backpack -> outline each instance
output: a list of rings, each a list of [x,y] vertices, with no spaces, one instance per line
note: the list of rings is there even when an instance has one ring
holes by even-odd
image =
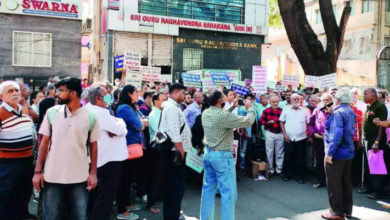
[[[96,121],[96,117],[95,117],[94,113],[88,110],[87,109],[88,113],[89,123],[88,135],[87,142],[87,146],[89,146],[90,135],[92,130],[94,127]],[[52,128],[52,123],[55,115],[58,111],[61,106],[61,105],[57,106],[56,106],[50,109],[49,110],[47,114],[48,114],[48,118],[50,127],[50,138],[51,140]],[[89,149],[88,151],[88,156],[89,154]]]

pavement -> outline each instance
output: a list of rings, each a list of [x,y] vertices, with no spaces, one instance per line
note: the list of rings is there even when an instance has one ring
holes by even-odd
[[[310,178],[306,180],[306,184],[299,184],[295,181],[285,182],[279,177],[273,177],[268,181],[255,181],[250,177],[241,175],[240,180],[237,184],[238,188],[238,198],[236,208],[236,220],[317,220],[321,219],[321,214],[327,212],[329,207],[327,192],[326,188],[313,189],[314,178]],[[353,219],[368,220],[390,220],[390,210],[383,207],[374,200],[368,199],[366,195],[357,193],[358,188],[354,188],[354,200]],[[183,213],[187,220],[199,220],[199,215],[201,192],[201,188],[200,184],[193,184],[187,184],[185,195],[182,204]],[[158,220],[163,219],[161,214],[153,214],[145,210],[141,210],[133,212],[140,216],[140,219],[151,220]],[[215,219],[220,219],[220,198],[217,197],[215,208]],[[35,214],[36,207],[36,203],[31,203],[30,210]],[[390,201],[390,196],[380,200],[389,203]],[[162,202],[156,204],[162,211]],[[112,220],[116,219],[114,208],[113,210]]]

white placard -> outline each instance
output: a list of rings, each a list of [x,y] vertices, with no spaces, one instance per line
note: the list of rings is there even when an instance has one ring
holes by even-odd
[[[299,75],[283,75],[282,81],[281,84],[286,86],[291,85],[295,87],[298,87],[299,85],[300,79]]]
[[[139,70],[142,76],[142,80],[144,81],[151,82],[159,82],[162,80],[160,79],[161,73],[161,68],[159,67],[141,66]]]
[[[321,90],[327,88],[337,87],[337,74],[335,73],[331,73],[333,74],[330,74],[322,76],[319,77],[319,84],[318,88]]]
[[[142,75],[138,72],[127,71],[126,74],[126,84],[130,84],[134,86],[138,89],[141,89],[142,83]]]
[[[132,52],[125,52],[124,55],[124,64],[123,62],[124,68],[128,71],[138,71],[140,70],[141,62],[141,54]]]
[[[266,67],[260,66],[253,66],[252,73],[252,85],[254,89],[254,93],[259,94],[263,94],[267,93],[267,74]]]
[[[306,75],[305,77],[305,81],[304,83],[305,87],[314,87],[314,88],[318,87],[319,77],[315,76]]]

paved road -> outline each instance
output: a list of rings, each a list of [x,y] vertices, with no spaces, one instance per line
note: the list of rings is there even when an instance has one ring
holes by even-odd
[[[238,198],[236,212],[237,213],[236,220],[246,220],[285,219],[309,219],[313,220],[320,219],[318,210],[323,210],[328,208],[327,192],[326,188],[314,189],[311,187],[314,179],[307,180],[306,184],[301,185],[294,181],[284,182],[278,177],[273,177],[268,181],[256,182],[252,179],[246,176],[241,176],[238,186]],[[199,219],[199,214],[201,191],[201,186],[194,184],[188,184],[182,205],[182,209],[187,219]],[[376,210],[390,212],[383,208],[374,201],[367,198],[366,195],[358,194],[354,188],[354,206],[365,207]],[[139,211],[135,212],[140,215],[141,219],[154,220],[158,220],[162,219],[162,215],[158,215],[152,214],[146,211]],[[220,199],[216,198],[216,215],[216,219],[220,219]],[[310,218],[304,218],[301,216],[295,216],[304,213],[313,212],[313,214],[305,214]],[[390,202],[390,197],[386,197],[383,201]],[[369,219],[362,216],[357,218],[362,220]],[[361,209],[356,213],[362,213],[367,211]],[[35,203],[30,207],[35,211]],[[162,203],[158,203],[158,207],[162,207]],[[114,213],[111,219],[116,219]],[[382,219],[390,219],[390,217],[385,217]],[[378,216],[372,219],[380,219]]]

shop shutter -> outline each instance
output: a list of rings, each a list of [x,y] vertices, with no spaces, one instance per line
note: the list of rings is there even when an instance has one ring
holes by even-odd
[[[123,32],[114,32],[114,56],[121,55],[123,54],[127,51],[140,53],[143,58],[147,58],[148,54],[148,35],[146,34],[141,33]]]
[[[161,35],[153,35],[152,39],[152,65],[155,66],[171,66],[172,64],[172,38],[171,36]]]

